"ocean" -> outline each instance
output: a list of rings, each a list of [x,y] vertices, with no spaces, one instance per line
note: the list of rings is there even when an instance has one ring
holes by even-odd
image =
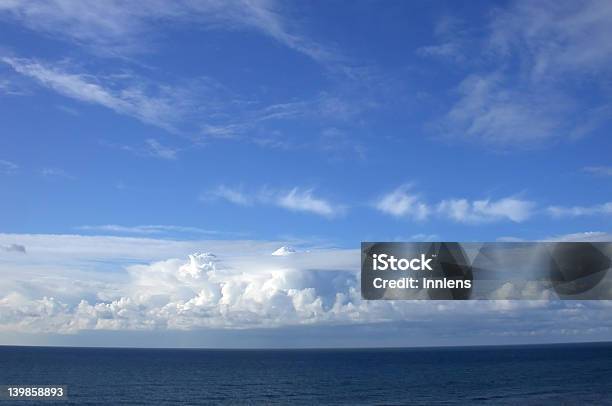
[[[0,385],[68,385],[68,400],[57,404],[103,403],[108,404],[305,404],[389,405],[412,404],[461,405],[467,404],[532,405],[552,404],[557,405],[612,404],[612,343],[588,344],[406,349],[251,350],[156,349],[69,348],[0,346]],[[57,402],[45,401],[39,404],[53,404]],[[0,400],[0,405],[11,402]]]

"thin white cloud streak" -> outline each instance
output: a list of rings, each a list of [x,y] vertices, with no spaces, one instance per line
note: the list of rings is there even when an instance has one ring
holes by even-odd
[[[423,201],[419,195],[411,192],[411,186],[403,185],[380,197],[375,205],[376,209],[383,213],[397,217],[404,217],[419,220],[425,220],[433,215],[462,223],[473,224],[507,220],[519,223],[527,220],[533,215],[536,203],[512,197],[508,197],[497,200],[485,199],[471,201],[467,199],[445,199],[436,204],[431,204]]]
[[[152,124],[170,131],[176,131],[175,124],[183,113],[185,105],[184,93],[179,89],[159,88],[158,94],[149,94],[143,90],[143,86],[136,83],[116,89],[104,85],[100,79],[92,75],[65,71],[58,66],[51,66],[31,59],[3,57],[2,61],[12,67],[16,72],[36,80],[42,85],[64,96],[88,103],[102,106],[112,110],[119,114],[134,117],[145,123]]]
[[[137,262],[148,262],[178,257],[183,258],[192,253],[204,250],[214,252],[220,256],[225,256],[239,252],[244,255],[267,255],[288,242],[276,241],[260,242],[256,244],[249,240],[221,240],[217,239],[195,240],[181,240],[162,238],[164,239],[139,236],[108,236],[109,231],[101,230],[98,235],[60,234],[6,234],[0,233],[0,245],[5,246],[16,244],[26,247],[31,256],[28,260],[29,264],[44,267],[60,264],[69,268],[93,260],[99,264],[106,263],[113,264],[120,260],[128,263]],[[121,231],[127,231],[124,227]]]
[[[69,173],[62,169],[58,168],[42,168],[41,173],[44,177],[49,178],[61,178],[65,179],[72,180],[76,179],[75,176]]]
[[[159,83],[134,74],[103,75],[87,73],[67,62],[51,63],[38,60],[5,56],[0,59],[17,73],[62,96],[109,109],[118,114],[134,118],[144,123],[158,127],[175,134],[180,134],[196,142],[212,139],[243,139],[261,145],[274,147],[294,145],[299,142],[282,133],[265,128],[278,121],[314,118],[330,123],[345,122],[367,107],[360,102],[350,101],[346,98],[323,92],[310,100],[266,105],[246,102],[221,84],[209,78],[202,77],[171,84],[163,82]],[[168,160],[177,159],[179,150],[163,144],[155,138],[148,138],[143,147],[123,146],[119,147],[137,154]]]
[[[201,134],[207,138],[218,139],[239,139],[270,122],[291,120],[312,119],[333,123],[346,123],[355,117],[361,112],[370,107],[363,101],[351,96],[344,96],[323,92],[310,99],[284,103],[277,103],[244,111],[232,120],[220,123],[206,123],[201,126]],[[250,140],[260,145],[284,147],[288,145],[286,140],[276,138],[269,135],[265,136],[251,136]]]
[[[434,30],[434,35],[439,41],[435,44],[423,46],[416,50],[417,54],[423,57],[432,57],[448,59],[458,63],[464,62],[465,58],[464,52],[467,45],[467,35],[463,22],[456,18],[446,15],[439,20],[435,25]]]
[[[0,160],[0,173],[5,174],[11,174],[15,173],[19,169],[18,165],[10,161],[4,160]]]
[[[573,206],[569,207],[561,206],[550,206],[546,209],[550,215],[557,218],[564,217],[578,217],[598,215],[612,215],[612,202],[608,202],[602,204],[591,206]]]
[[[247,206],[252,204],[252,199],[240,190],[228,187],[224,185],[221,185],[207,195],[202,196],[202,200],[206,201],[211,198],[217,198],[222,199],[234,204],[243,206]]]
[[[167,160],[173,160],[177,159],[177,150],[162,144],[158,141],[154,139],[146,139],[145,143],[147,147],[147,153],[151,156]]]
[[[599,175],[608,177],[612,177],[612,166],[589,166],[582,169],[586,172],[592,174]]]
[[[532,216],[535,203],[511,197],[495,200],[488,199],[469,201],[466,199],[454,199],[444,200],[439,203],[437,207],[437,211],[442,214],[455,221],[463,223],[475,223],[490,222],[504,220],[509,220],[517,223],[524,222]]]
[[[203,228],[194,227],[171,225],[148,225],[126,226],[114,224],[107,224],[105,225],[85,225],[75,228],[78,230],[84,231],[99,232],[107,234],[132,234],[153,235],[169,233],[179,233],[202,234],[219,234],[218,231],[202,229]]]
[[[180,23],[196,25],[199,29],[224,30],[232,31],[239,30],[255,31],[271,38],[280,43],[317,61],[326,63],[337,59],[336,53],[296,32],[295,27],[280,14],[278,2],[271,0],[247,0],[229,1],[211,0],[201,1],[179,0],[175,1],[147,0],[138,4],[113,0],[101,2],[93,0],[72,1],[68,0],[26,1],[7,1],[0,3],[0,12],[14,20],[33,30],[48,33],[74,41],[101,54],[122,54],[151,50],[150,39],[158,35],[159,22]]]
[[[612,234],[608,232],[594,231],[585,232],[565,234],[561,235],[553,236],[545,238],[541,241],[549,241],[572,242],[612,242]]]
[[[140,144],[133,144],[129,145],[110,142],[105,140],[101,141],[101,145],[120,150],[129,152],[137,156],[155,158],[168,161],[173,161],[178,159],[181,148],[170,146],[161,142],[154,138],[149,138],[144,140],[144,143]]]
[[[586,232],[582,232],[548,236],[541,239],[531,240],[513,236],[498,237],[495,241],[502,242],[526,242],[530,241],[545,242],[612,242],[612,234],[608,232],[596,231],[588,231]]]
[[[309,213],[329,218],[333,218],[341,215],[345,213],[348,208],[344,205],[333,203],[326,199],[315,195],[313,189],[307,189],[296,187],[286,191],[271,190],[263,187],[259,192],[251,194],[245,193],[239,189],[229,187],[224,185],[220,185],[215,189],[201,196],[200,200],[207,201],[214,199],[221,199],[236,205],[247,206],[258,204],[276,206],[291,211]]]
[[[334,217],[344,212],[344,208],[341,206],[333,204],[322,198],[315,196],[312,190],[301,190],[298,188],[294,188],[287,193],[279,196],[275,199],[275,203],[279,206],[292,211],[308,212],[327,217]]]

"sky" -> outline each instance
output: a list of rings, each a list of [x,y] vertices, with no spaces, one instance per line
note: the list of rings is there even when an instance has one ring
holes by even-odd
[[[612,7],[608,1],[345,2],[209,1],[146,1],[146,5],[120,1],[0,1],[0,276],[0,343],[149,346],[228,346],[237,347],[435,345],[609,340],[612,336],[609,302],[476,302],[472,303],[366,302],[359,298],[359,247],[361,241],[427,241],[610,240],[612,173],[610,132],[612,128]],[[271,256],[282,245],[297,251],[289,256]]]

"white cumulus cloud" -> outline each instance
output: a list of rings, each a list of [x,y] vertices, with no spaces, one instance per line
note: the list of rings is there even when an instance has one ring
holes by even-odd
[[[612,331],[609,321],[609,305],[598,303],[490,301],[455,302],[407,301],[361,301],[358,275],[360,259],[359,250],[321,249],[316,247],[287,256],[269,255],[280,242],[236,241],[178,241],[109,237],[88,237],[73,235],[0,235],[0,245],[12,240],[28,245],[28,255],[0,254],[0,332],[0,342],[8,343],[14,334],[45,335],[78,335],[83,332],[144,332],[148,338],[166,331],[175,333],[224,331],[229,335],[253,329],[280,329],[304,326],[333,334],[332,326],[365,326],[381,323],[395,323],[427,326],[427,331],[455,331],[455,325],[474,327],[473,338],[482,337],[487,342],[505,334],[518,334],[530,338],[533,331],[546,336],[552,328],[571,325],[583,333],[576,336],[583,339],[590,337],[583,328],[597,324],[600,329],[598,337],[609,335]],[[511,286],[499,290],[499,297],[507,297]],[[531,297],[529,287],[520,287],[527,297]],[[567,319],[568,310],[581,317]],[[542,319],[548,320],[543,328],[540,324]],[[198,246],[204,251],[194,253]]]
[[[334,217],[344,212],[344,207],[332,203],[320,197],[315,196],[312,190],[308,189],[304,190],[298,188],[294,188],[286,193],[278,196],[274,201],[280,207],[294,211],[308,212],[327,217]]]
[[[406,217],[418,220],[424,220],[433,215],[462,223],[477,223],[507,220],[515,222],[523,222],[533,215],[536,204],[533,202],[512,197],[507,197],[496,200],[489,199],[469,200],[464,198],[450,199],[445,199],[435,204],[429,203],[421,199],[417,193],[412,192],[410,186],[403,185],[380,197],[375,206],[381,212],[397,217]]]
[[[510,197],[497,200],[486,199],[470,201],[466,199],[455,199],[443,200],[438,204],[437,209],[440,214],[458,222],[467,223],[472,223],[487,222],[501,220],[509,220],[515,222],[523,222],[532,216],[535,203],[528,201]]]
[[[406,185],[402,185],[391,192],[381,197],[376,204],[376,208],[381,212],[398,217],[410,217],[419,220],[423,220],[427,218],[431,211],[429,206],[425,203],[419,200],[419,196],[410,192],[410,186]]]

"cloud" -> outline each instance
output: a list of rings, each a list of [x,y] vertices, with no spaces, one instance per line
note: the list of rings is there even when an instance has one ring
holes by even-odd
[[[597,215],[608,215],[612,214],[612,202],[608,202],[603,204],[591,206],[573,206],[569,207],[559,206],[550,206],[546,209],[550,215],[554,217],[577,217]]]
[[[154,139],[147,139],[145,142],[148,148],[148,154],[154,157],[169,160],[175,160],[177,157],[177,150],[163,145],[158,141]]]
[[[298,188],[294,188],[285,194],[280,195],[274,199],[276,205],[292,211],[308,212],[327,217],[334,217],[344,212],[344,207],[332,203],[322,198],[314,196],[312,189],[302,190]]]
[[[15,80],[0,79],[0,94],[12,96],[23,96],[29,93],[21,86],[17,84]]]
[[[156,334],[166,331],[185,333],[193,331],[211,332],[222,329],[227,337],[246,330],[308,326],[309,330],[334,335],[334,326],[341,326],[344,331],[352,326],[386,327],[405,325],[422,326],[430,340],[443,329],[454,338],[459,325],[470,339],[490,344],[509,334],[533,340],[534,335],[550,339],[552,330],[574,328],[577,334],[560,334],[568,339],[588,339],[590,327],[597,326],[603,336],[612,334],[608,305],[604,302],[492,301],[454,302],[408,301],[361,301],[358,275],[360,256],[358,249],[348,250],[314,248],[287,256],[269,255],[280,242],[244,241],[177,241],[107,237],[24,235],[0,235],[0,243],[7,239],[32,242],[31,255],[5,257],[0,264],[0,328],[5,338],[12,333],[77,335],[83,332],[102,331],[129,332],[140,331]],[[180,255],[183,250],[199,246],[209,252]],[[134,254],[166,258],[133,261]],[[211,255],[208,248],[215,248],[219,251]],[[283,345],[282,340],[267,345]],[[140,346],[148,341],[137,340]]]
[[[186,113],[190,98],[183,89],[171,89],[166,86],[158,86],[155,91],[145,90],[144,79],[127,76],[123,78],[128,80],[127,84],[114,88],[103,83],[111,81],[88,74],[65,71],[62,66],[51,66],[32,59],[2,57],[2,61],[12,67],[16,72],[36,80],[43,86],[51,89],[60,94],[80,101],[105,107],[123,115],[131,116],[145,123],[154,125],[170,131],[176,131],[175,125],[180,117]]]
[[[545,237],[545,238],[534,240],[529,240],[522,238],[510,236],[500,237],[495,240],[499,242],[524,242],[531,241],[554,242],[608,242],[612,241],[612,234],[607,232],[595,231],[590,231],[586,232],[582,232],[565,234]]]
[[[444,200],[439,203],[437,209],[439,213],[453,220],[463,223],[475,223],[488,222],[502,220],[510,220],[514,222],[522,222],[528,219],[532,216],[535,204],[532,202],[510,197],[494,201],[488,199],[482,200],[469,201],[466,199],[454,199]]]
[[[292,49],[318,61],[326,61],[336,59],[335,54],[321,45],[296,32],[295,27],[280,14],[277,2],[270,0],[257,0],[221,1],[217,0],[199,1],[180,0],[169,2],[157,0],[149,0],[141,4],[112,0],[102,3],[92,0],[84,0],[76,2],[63,0],[35,1],[5,1],[0,6],[0,14],[19,22],[30,29],[73,41],[98,53],[110,55],[149,51],[152,37],[159,36],[158,25],[165,22],[173,24],[182,23],[194,25],[201,29],[234,31],[239,30],[256,31]]]
[[[381,197],[376,204],[376,208],[382,212],[397,217],[410,217],[419,220],[425,220],[429,215],[431,211],[430,207],[425,203],[421,202],[418,195],[410,193],[411,186],[407,185],[402,185],[391,192]]]
[[[273,256],[288,256],[293,254],[297,252],[296,251],[295,249],[289,246],[282,246],[270,254]]]
[[[61,178],[65,179],[74,180],[75,178],[74,176],[62,169],[58,168],[42,168],[41,173],[44,177],[49,178]]]
[[[612,65],[612,54],[608,39],[612,33],[612,8],[608,2],[593,0],[578,3],[567,1],[547,1],[534,3],[523,1],[512,2],[508,7],[499,7],[491,13],[486,38],[472,39],[473,48],[479,49],[478,67],[464,78],[457,88],[458,98],[441,121],[435,124],[441,134],[482,143],[497,148],[527,148],[546,145],[559,140],[576,138],[596,131],[606,122],[612,103],[606,91],[595,91],[595,96],[587,100],[579,96],[586,85],[603,90]],[[432,48],[431,52],[442,52],[445,48]]]
[[[155,138],[148,138],[141,144],[132,145],[120,144],[104,140],[100,141],[102,145],[128,152],[140,157],[149,157],[171,161],[178,159],[178,154],[182,149],[163,144]]]
[[[573,242],[608,242],[612,241],[612,234],[605,232],[596,231],[587,232],[573,233],[567,234],[548,237],[543,239],[543,241],[550,241]]]
[[[10,161],[4,160],[0,160],[0,173],[7,174],[12,174],[16,172],[18,170],[19,166],[16,164]]]
[[[462,56],[459,43],[454,42],[450,41],[441,44],[425,46],[422,47],[417,50],[417,53],[423,56],[430,56],[450,58],[462,60]]]
[[[498,9],[491,22],[491,34],[488,46],[498,54],[505,55],[515,51],[526,63],[532,77],[538,80],[554,80],[564,73],[570,73],[588,76],[592,74],[609,71],[612,64],[612,46],[608,40],[612,34],[612,5],[604,0],[591,0],[578,3],[567,1],[545,1],[536,3],[524,1],[513,2],[507,9]]]
[[[353,96],[323,92],[305,100],[267,104],[260,101],[248,100],[208,77],[202,77],[165,82],[124,71],[112,74],[86,72],[81,67],[69,62],[53,63],[28,58],[0,57],[0,61],[11,67],[16,73],[33,80],[40,85],[65,97],[109,109],[118,114],[136,119],[143,123],[155,126],[174,134],[179,134],[193,143],[198,144],[213,139],[245,140],[263,146],[284,148],[304,144],[302,140],[294,138],[275,128],[275,124],[291,120],[316,120],[326,124],[348,122],[364,109],[371,108],[362,101],[356,101]],[[138,154],[169,160],[177,159],[179,149],[165,145],[155,138],[147,138],[144,146],[116,145],[116,147]],[[320,148],[333,153],[341,147],[359,150],[359,145],[344,138],[328,136]]]
[[[0,249],[6,252],[17,252],[25,254],[26,252],[26,248],[24,245],[16,244],[12,244],[4,245],[0,245]]]
[[[224,185],[221,185],[207,195],[203,196],[202,200],[206,200],[210,197],[222,199],[234,204],[245,206],[252,204],[252,199],[239,190],[228,187]]]
[[[443,130],[446,134],[455,137],[460,137],[490,145],[499,145],[516,148],[522,148],[533,145],[568,134],[568,126],[562,118],[570,107],[564,96],[551,90],[530,91],[514,84],[505,75],[498,73],[490,74],[473,74],[464,79],[458,88],[459,98],[446,115]]]
[[[233,328],[309,324],[333,319],[333,310],[340,310],[342,303],[330,289],[337,284],[354,296],[359,294],[355,287],[357,282],[355,273],[358,263],[356,251],[336,250],[329,252],[317,250],[285,257],[271,256],[273,246],[278,247],[278,242],[189,242],[184,245],[220,248],[220,255],[198,254],[189,255],[188,261],[174,258],[134,265],[121,252],[160,254],[151,250],[151,240],[104,237],[54,236],[21,236],[18,238],[32,241],[31,260],[5,258],[0,267],[0,274],[5,282],[0,289],[0,327],[2,331],[13,330],[67,333],[91,329],[114,330],[168,329],[183,330],[211,327]],[[166,246],[165,251],[177,243],[162,240],[155,242]],[[67,239],[79,242],[68,247],[57,241]],[[93,270],[83,271],[83,261],[94,266]],[[98,272],[100,267],[114,269],[112,273]],[[117,266],[117,258],[128,264]]]
[[[105,225],[86,225],[77,227],[77,230],[97,232],[102,232],[106,234],[134,234],[153,235],[171,233],[207,234],[217,234],[217,231],[207,230],[196,227],[191,227],[171,225],[148,225],[126,226],[111,224]]]
[[[471,201],[467,199],[445,199],[436,204],[431,204],[422,200],[418,194],[411,192],[411,185],[402,185],[391,192],[382,196],[375,205],[376,209],[384,213],[397,217],[406,217],[418,220],[425,220],[433,214],[443,218],[447,218],[460,223],[478,223],[505,220],[516,222],[523,222],[532,216],[535,206],[534,202],[508,197],[497,200],[484,199]]]
[[[343,205],[333,203],[321,197],[315,196],[313,189],[306,189],[295,187],[287,191],[272,190],[267,188],[263,188],[257,193],[247,194],[238,189],[229,187],[224,185],[220,185],[215,189],[210,192],[203,195],[200,200],[204,201],[208,201],[212,199],[221,199],[237,205],[246,206],[257,204],[270,205],[297,212],[304,212],[318,215],[329,218],[335,217],[345,213],[347,208]]]
[[[348,123],[364,110],[371,107],[362,100],[358,100],[355,95],[334,94],[326,92],[322,92],[313,97],[297,101],[274,103],[267,105],[255,105],[248,109],[233,113],[233,118],[225,122],[206,123],[201,126],[201,133],[205,138],[220,139],[244,139],[245,135],[249,136],[250,141],[260,145],[286,148],[287,146],[295,144],[300,145],[303,141],[288,142],[286,135],[277,136],[278,130],[271,134],[269,130],[262,134],[257,134],[257,130],[273,122],[284,122],[290,120],[305,120],[309,122],[315,121],[329,123]],[[339,131],[325,133],[325,139],[321,146],[324,150],[332,152],[341,147],[358,150],[359,146],[352,139],[350,146],[345,137],[340,136]]]
[[[434,36],[439,40],[436,44],[419,47],[416,51],[417,54],[424,57],[432,57],[449,59],[455,62],[460,63],[465,60],[464,50],[468,39],[467,33],[464,27],[464,23],[458,19],[448,15],[445,15],[436,22],[434,29]]]
[[[612,176],[612,167],[610,166],[591,166],[583,168],[584,171],[592,174],[604,176]]]

